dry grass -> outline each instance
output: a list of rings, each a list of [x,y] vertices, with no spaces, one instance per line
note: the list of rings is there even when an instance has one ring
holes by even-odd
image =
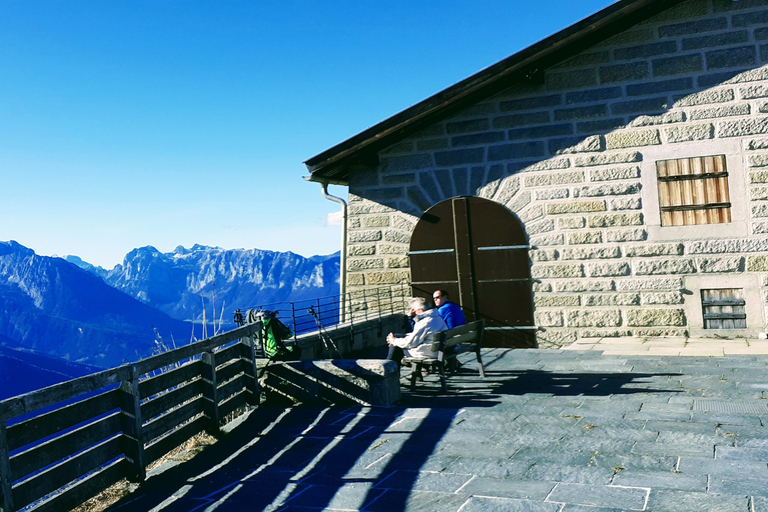
[[[139,484],[123,479],[72,510],[72,512],[101,512],[130,494],[138,488]],[[148,466],[147,470],[148,474],[153,470],[167,463],[188,461],[207,447],[215,443],[217,438],[203,432],[194,436],[181,445]]]

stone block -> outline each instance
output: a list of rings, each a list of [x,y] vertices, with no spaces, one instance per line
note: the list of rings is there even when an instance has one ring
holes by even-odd
[[[678,291],[673,291],[669,292],[644,292],[640,294],[642,304],[647,305],[676,305],[681,304],[684,302],[682,293]]]
[[[382,185],[390,186],[397,185],[409,185],[415,183],[415,173],[399,173],[397,174],[382,174],[381,179]]]
[[[658,130],[634,130],[632,131],[619,131],[611,133],[605,135],[606,149],[619,149],[662,144]]]
[[[692,242],[686,244],[686,251],[690,254],[715,254],[753,252],[768,252],[768,239],[761,237],[754,239],[709,240],[704,241]]]
[[[768,166],[768,154],[762,154],[758,155],[749,155],[749,165],[752,167],[764,167]]]
[[[587,247],[567,248],[562,250],[561,260],[579,260],[602,259],[621,258],[621,249],[617,246],[610,246],[608,247]]]
[[[703,273],[714,273],[737,272],[741,272],[744,265],[744,258],[740,256],[723,256],[725,257],[702,258],[698,259],[699,267],[699,271]]]
[[[664,76],[669,76],[683,74],[688,74],[702,71],[704,67],[702,56],[698,53],[691,54],[671,57],[655,59],[652,62],[653,75],[657,77]]]
[[[638,152],[630,152],[626,153],[616,153],[599,155],[584,157],[576,157],[573,164],[577,167],[586,167],[602,165],[608,165],[624,163],[632,163],[641,161],[643,156]]]
[[[621,102],[616,102],[611,105],[611,113],[615,115],[640,114],[650,112],[657,112],[661,113],[669,108],[669,101],[666,95],[665,96]]]
[[[559,69],[573,67],[580,67],[606,63],[610,61],[610,53],[607,51],[599,51],[597,52],[583,52],[560,63],[552,67]]]
[[[395,255],[404,255],[407,253],[408,247],[407,245],[391,245],[383,244],[379,245],[377,249],[379,254],[384,255],[394,254]]]
[[[614,211],[621,210],[640,210],[642,207],[642,202],[640,197],[624,197],[620,198],[614,198],[609,200],[610,209]]]
[[[438,150],[445,149],[449,148],[450,142],[448,138],[439,138],[435,139],[430,139],[418,141],[417,140],[416,147],[418,151],[433,151]]]
[[[535,246],[539,246],[562,245],[564,242],[564,235],[559,233],[550,233],[552,234],[537,235],[531,237],[531,244]]]
[[[559,154],[567,154],[576,153],[595,152],[603,150],[602,136],[597,135],[584,137],[571,137],[554,139],[548,140],[548,149],[550,153],[554,155]]]
[[[410,243],[410,234],[394,230],[386,230],[384,233],[384,240],[388,242],[394,242],[401,243],[405,244]]]
[[[631,271],[629,264],[625,262],[602,262],[598,263],[593,263],[588,265],[588,275],[591,277],[617,277],[630,275]]]
[[[488,147],[488,161],[495,161],[536,157],[540,157],[545,155],[545,147],[544,142],[536,141],[534,142],[528,142],[497,145]]]
[[[524,177],[524,185],[527,187],[550,187],[556,185],[561,185],[575,183],[581,183],[585,181],[585,175],[583,171],[568,171],[566,172],[532,174]]]
[[[535,262],[552,261],[556,261],[559,254],[557,250],[553,249],[531,249],[528,254],[531,260]]]
[[[677,327],[686,326],[686,320],[683,309],[662,309],[643,308],[639,309],[630,309],[625,312],[628,327],[635,327],[670,326]]]
[[[409,260],[407,256],[403,256],[401,257],[392,257],[386,259],[386,268],[409,268]]]
[[[388,216],[376,215],[378,216],[367,216],[361,217],[361,224],[363,228],[369,228],[386,227],[390,225],[390,217]]]
[[[693,260],[688,258],[678,258],[674,259],[654,260],[640,260],[635,263],[635,275],[652,275],[675,274],[686,274],[695,273],[697,270]]]
[[[372,269],[379,269],[384,267],[384,263],[383,259],[377,258],[368,258],[364,259],[358,258],[350,259],[347,264],[347,268],[351,271],[356,271]]]
[[[587,119],[597,117],[604,117],[608,115],[608,110],[606,104],[599,104],[597,105],[593,105],[581,107],[564,108],[555,110],[554,113],[554,120],[557,121],[574,120]]]
[[[529,235],[534,235],[553,231],[555,228],[553,219],[547,219],[540,222],[531,223],[527,224],[527,228],[526,230]]]
[[[748,141],[747,145],[747,149],[750,150],[768,149],[768,138],[761,138],[757,139],[753,139]]]
[[[768,187],[755,187],[750,189],[750,199],[754,201],[757,200],[768,200]]]
[[[622,226],[643,225],[643,218],[642,213],[636,212],[638,213],[615,213],[600,215],[593,215],[588,217],[588,226],[593,228],[600,227],[615,227]]]
[[[536,200],[541,201],[557,199],[565,199],[569,197],[570,193],[569,188],[550,188],[546,189],[538,190],[535,193]]]
[[[490,124],[487,118],[482,118],[478,119],[473,119],[450,122],[446,123],[446,132],[450,135],[486,131],[490,128]]]
[[[415,223],[398,215],[392,218],[392,227],[399,229],[404,231],[411,232],[415,226]]]
[[[763,218],[768,217],[768,203],[762,203],[758,204],[751,205],[752,216],[756,218]]]
[[[369,188],[362,191],[366,199],[377,202],[386,203],[403,197],[404,193],[403,187],[397,187],[393,186],[391,187],[385,187]]]
[[[364,274],[360,273],[347,273],[347,284],[350,286],[361,286],[365,285],[365,279]]]
[[[548,111],[539,111],[539,112],[505,115],[497,117],[493,119],[493,129],[515,128],[528,125],[545,124],[550,123],[550,115]]]
[[[666,112],[655,115],[641,115],[636,117],[629,122],[627,126],[632,127],[638,127],[659,125],[684,122],[686,120],[684,112],[678,111]]]
[[[549,95],[502,101],[500,104],[500,110],[503,112],[514,111],[545,109],[562,104],[562,94],[551,94]]]
[[[735,99],[735,95],[732,88],[721,88],[717,89],[711,89],[687,95],[675,101],[673,105],[675,107],[683,107],[703,105],[729,102]]]
[[[723,30],[728,28],[728,23],[727,18],[723,17],[714,18],[691,21],[662,26],[658,28],[660,38],[678,36]]]
[[[695,110],[688,113],[689,120],[695,121],[696,120],[720,118],[727,117],[749,115],[750,113],[750,104],[738,104],[736,105],[726,105],[712,108]]]
[[[599,67],[599,78],[601,84],[607,84],[641,80],[648,78],[650,74],[647,62],[642,61],[632,63],[603,66]]]
[[[619,98],[622,96],[622,89],[618,86],[612,86],[614,87],[609,87],[566,92],[565,97],[565,104],[588,103],[602,101]]]
[[[554,215],[574,213],[593,212],[606,211],[606,206],[604,201],[600,200],[595,200],[591,201],[574,201],[551,203],[547,204],[546,209],[546,213],[550,215]]]
[[[368,285],[378,285],[401,284],[408,284],[410,277],[410,271],[394,271],[372,272],[366,274],[366,280]]]
[[[579,306],[581,301],[579,295],[562,295],[558,296],[542,295],[538,295],[534,297],[534,308],[552,307]]]
[[[431,154],[425,153],[423,154],[416,154],[400,156],[391,156],[382,159],[381,168],[381,172],[392,172],[411,171],[426,168],[430,168],[434,166]],[[358,173],[352,173],[353,175]]]
[[[570,245],[589,244],[598,244],[603,242],[602,234],[600,231],[588,232],[584,232],[580,232],[568,233],[568,242]]]
[[[586,226],[586,219],[583,217],[567,217],[565,218],[558,218],[557,221],[558,229],[578,229],[582,228]]]
[[[751,255],[747,257],[747,263],[746,268],[748,272],[764,272],[768,271],[768,255]]]
[[[544,327],[560,327],[564,326],[564,321],[562,311],[545,311],[538,310],[534,312],[534,320],[536,325]]]
[[[353,230],[361,227],[361,220],[359,216],[352,216],[348,218],[348,229]]]
[[[584,306],[596,307],[605,306],[617,306],[640,305],[640,296],[636,293],[609,293],[611,294],[585,295],[583,300]]]
[[[597,83],[597,78],[595,70],[590,68],[585,69],[571,70],[566,72],[558,73],[549,71],[545,73],[545,85],[548,90],[554,91],[572,89],[595,86]]]
[[[609,309],[605,310],[599,309],[591,309],[589,310],[571,310],[566,312],[567,324],[568,327],[615,327],[621,325],[621,314],[619,310],[615,309]]]
[[[382,232],[379,230],[371,230],[367,231],[349,231],[349,243],[358,243],[373,242],[378,241],[382,239]]]
[[[533,126],[529,127],[512,129],[507,131],[507,136],[509,140],[526,139],[540,139],[573,134],[573,125],[570,123],[565,123],[563,124],[559,124],[540,126]]]
[[[470,149],[464,149],[439,152],[434,153],[435,162],[440,166],[447,166],[447,167],[471,164],[476,163],[484,163],[485,148],[474,148]]]
[[[608,183],[600,185],[588,185],[574,189],[573,194],[574,197],[590,197],[613,196],[622,196],[628,194],[636,194],[640,192],[640,183],[634,182],[623,182],[621,183]]]
[[[347,254],[352,257],[357,256],[368,256],[376,254],[376,245],[349,245],[348,248]]]
[[[550,159],[516,163],[511,163],[507,165],[507,172],[512,173],[520,171],[529,172],[535,171],[556,170],[570,168],[570,160],[567,158],[548,158]]]
[[[617,291],[670,291],[682,289],[683,284],[682,279],[678,278],[645,278],[641,279],[633,279],[617,280],[615,283]]]
[[[531,274],[533,279],[550,278],[561,278],[584,277],[584,272],[583,265],[579,263],[560,263],[558,264],[536,265],[532,266]]]
[[[684,78],[680,78],[641,83],[627,86],[627,96],[631,97],[636,96],[644,96],[653,95],[670,92],[685,91],[693,88],[693,80],[688,77]],[[657,61],[653,61],[655,66]]]
[[[641,228],[634,228],[632,229],[610,230],[606,232],[606,242],[618,242],[641,241],[645,240],[647,237],[647,233],[645,229]]]
[[[532,286],[532,290],[534,293],[547,292],[551,292],[552,290],[552,286],[549,282],[544,283],[540,282],[534,282]]]
[[[677,52],[677,45],[676,41],[662,41],[620,48],[614,49],[614,60],[626,60],[643,59],[654,56],[666,54],[671,54]]]
[[[602,169],[591,169],[589,175],[589,181],[593,182],[602,181],[620,180],[636,178],[640,177],[640,169],[636,165],[631,167],[622,167]]]
[[[493,132],[487,132],[456,136],[452,137],[451,144],[454,147],[459,147],[490,144],[506,140],[504,131],[495,131]]]
[[[593,134],[599,132],[608,132],[617,129],[624,128],[626,125],[626,120],[622,117],[613,117],[615,118],[593,120],[591,121],[582,121],[576,123],[576,132],[582,134]]]
[[[737,30],[739,31],[724,32],[717,34],[709,34],[704,36],[685,38],[682,41],[682,47],[683,51],[695,50],[705,48],[714,48],[745,43],[749,41],[749,34],[747,30]]]
[[[671,143],[687,142],[712,139],[714,136],[714,125],[710,123],[704,124],[688,125],[665,128],[664,131],[667,141]]]
[[[555,291],[560,292],[607,292],[614,291],[614,282],[611,280],[597,280],[593,279],[583,280],[577,280],[571,279],[566,281],[558,281],[555,285]]]
[[[715,50],[705,53],[706,66],[708,70],[754,66],[757,62],[756,47],[751,45],[741,47]]]
[[[749,173],[749,177],[750,183],[768,183],[768,171],[759,171],[757,172],[753,172]]]
[[[660,243],[656,244],[634,245],[625,247],[625,255],[628,257],[644,257],[661,256],[676,255],[676,256],[684,254],[684,245],[681,243]]]

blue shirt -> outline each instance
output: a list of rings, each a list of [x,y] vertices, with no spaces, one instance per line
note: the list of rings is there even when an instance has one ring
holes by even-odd
[[[438,312],[445,322],[449,329],[463,325],[466,323],[465,318],[460,306],[451,302],[447,302],[438,308]]]

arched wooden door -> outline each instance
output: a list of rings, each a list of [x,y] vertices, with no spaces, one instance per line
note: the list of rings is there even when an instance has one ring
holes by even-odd
[[[443,289],[449,292],[451,300],[463,308],[468,321],[482,318],[486,320],[483,345],[498,347],[536,347],[533,316],[530,268],[528,253],[529,245],[522,225],[513,213],[501,204],[479,197],[456,197],[444,201],[430,208],[421,218],[413,231],[409,251],[413,295],[430,299],[434,290]]]

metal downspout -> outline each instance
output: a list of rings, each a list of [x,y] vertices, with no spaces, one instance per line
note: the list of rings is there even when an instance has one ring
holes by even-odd
[[[324,197],[329,200],[337,203],[342,206],[342,239],[340,257],[340,322],[343,323],[346,319],[345,302],[346,304],[346,272],[347,236],[347,203],[341,198],[329,194],[327,190],[328,186],[328,182],[320,182],[322,187],[322,192]]]

